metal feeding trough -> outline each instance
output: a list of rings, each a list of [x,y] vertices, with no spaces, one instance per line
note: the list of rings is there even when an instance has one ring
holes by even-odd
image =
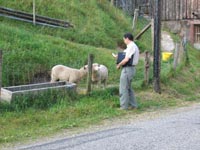
[[[76,91],[76,84],[72,83],[61,82],[49,83],[51,82],[47,82],[45,83],[33,84],[25,85],[13,86],[1,88],[1,92],[0,101],[5,101],[10,102],[15,98],[20,96],[31,95],[38,96],[36,95],[42,94],[48,91],[53,90],[62,91],[66,92],[70,90]]]

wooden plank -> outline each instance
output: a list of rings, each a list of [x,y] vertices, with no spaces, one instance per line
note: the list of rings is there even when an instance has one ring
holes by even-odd
[[[140,33],[137,34],[134,39],[135,40],[139,39],[142,35],[143,33],[144,35],[145,31],[147,31],[151,26],[151,22],[141,30]]]
[[[36,17],[35,8],[35,0],[33,0],[33,23],[35,26],[36,22],[36,18],[35,15]]]
[[[171,0],[169,4],[170,4],[170,8],[169,6],[170,10],[170,19],[173,20],[174,7],[173,9],[174,5],[174,0]]]
[[[163,11],[162,16],[162,20],[166,20],[166,0],[162,0],[162,4],[163,8],[162,11]]]
[[[196,0],[195,1],[193,0],[192,8],[191,9],[191,18],[195,19],[194,18],[194,15],[192,15],[193,11],[194,12],[196,8],[197,7],[193,4],[196,3]]]
[[[200,0],[160,0],[162,4],[161,6],[162,12],[161,11],[162,20],[166,20],[164,21],[171,20],[176,20],[189,19],[193,19],[194,17],[192,14],[192,12],[196,10],[196,11],[200,11]],[[138,8],[138,5],[145,6],[146,4],[150,4],[149,9],[151,8],[151,11],[148,12],[153,13],[154,1],[144,0],[131,0],[127,1],[123,0],[126,4],[127,5],[129,4],[132,6],[128,6],[129,7],[133,8],[134,11],[137,6]],[[117,2],[121,4],[123,2],[121,1],[115,1]],[[151,15],[153,15],[152,13]]]
[[[195,41],[196,43],[200,43],[200,25],[195,25],[195,33],[194,31],[195,37]]]
[[[92,80],[91,82],[92,74],[92,66],[94,58],[94,55],[92,54],[88,54],[88,69],[87,82],[87,94],[89,95],[90,94],[92,89],[91,88]]]
[[[167,8],[166,1],[168,0],[163,0],[164,2],[164,18],[166,21],[167,17]]]
[[[192,2],[191,7],[190,18],[194,19],[194,15],[191,14],[194,12],[196,8],[195,4],[196,2],[196,0],[191,0],[191,4]]]
[[[168,20],[170,20],[170,3],[171,2],[167,1],[167,9],[168,7],[167,12],[168,16]]]
[[[180,47],[180,43],[176,43],[175,45],[177,46],[175,46],[174,59],[173,66],[174,70],[176,70],[178,62],[179,56]]]
[[[176,6],[177,13],[176,16],[176,20],[180,20],[180,0],[177,0],[176,3],[177,3]]]
[[[162,12],[161,11],[162,20],[176,20],[189,19],[193,19],[194,17],[192,14],[193,11],[200,11],[200,0],[160,0],[162,4],[161,6]],[[121,8],[122,4],[125,4],[124,9],[128,9],[132,8],[134,10],[140,5],[144,7],[145,5],[149,3],[150,5],[151,11],[148,12],[153,13],[154,1],[146,0],[118,0],[116,1],[115,2],[117,6],[119,3]],[[131,13],[133,13],[132,11]],[[152,13],[151,15],[153,15]],[[130,6],[127,6],[128,5]]]
[[[198,25],[198,43],[200,43],[200,25]]]
[[[187,17],[187,0],[184,0],[184,4],[182,5],[184,5],[183,10],[183,15],[184,15],[183,19],[186,19]]]
[[[172,20],[172,18],[173,14],[172,16],[173,10],[173,4],[172,6],[173,0],[172,0],[170,1],[169,2],[169,19]]]
[[[132,27],[133,33],[136,29],[137,20],[139,13],[139,9],[135,9],[134,14],[133,22]]]
[[[187,6],[188,4],[187,11],[188,9],[187,14],[187,19],[191,18],[191,14],[190,16],[191,10],[191,4],[192,0],[188,0]]]
[[[154,56],[153,69],[153,81],[155,93],[156,92],[160,94],[161,94],[160,79],[160,71],[161,65],[160,58],[161,54],[160,56],[161,51],[160,53],[161,41],[160,42],[161,38],[161,5],[160,0],[155,0],[154,19],[154,54],[153,58]]]
[[[194,30],[195,38],[194,40],[196,44],[198,41],[198,35],[197,37],[198,29],[196,25],[194,26],[195,32]]]
[[[173,9],[172,14],[173,12],[172,16],[173,14],[173,20],[176,20],[176,16],[177,12],[176,7],[176,0],[173,0]]]
[[[188,0],[186,0],[185,9],[185,14],[186,12],[185,19],[189,18],[188,17]]]
[[[200,43],[200,24],[198,27],[198,30],[199,28],[198,33],[199,33],[198,36],[198,43]]]
[[[185,0],[179,0],[180,6],[180,15],[179,16],[181,21],[183,18],[183,1]]]
[[[169,14],[169,2],[170,1],[166,0],[166,8],[167,6],[166,13],[167,15],[166,20],[169,20],[170,19]]]
[[[197,27],[198,26],[194,25],[194,43],[196,43],[198,39],[197,38],[197,34],[198,30],[197,32]]]
[[[200,5],[199,7],[200,3],[199,0],[195,0],[194,4],[194,8],[193,12],[198,11],[196,12],[200,12]],[[194,16],[193,15],[193,17],[194,17]]]
[[[161,0],[161,8],[162,12],[161,13],[161,21],[163,19],[164,13],[164,9],[163,0]]]
[[[149,84],[149,80],[150,66],[151,65],[150,62],[151,62],[150,59],[150,55],[149,51],[145,51],[145,60],[144,73],[144,81],[145,85],[148,85]]]

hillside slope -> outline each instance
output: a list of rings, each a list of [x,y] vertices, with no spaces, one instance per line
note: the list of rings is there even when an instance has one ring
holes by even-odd
[[[113,7],[105,0],[88,0],[82,1],[66,0],[44,1],[36,0],[36,10],[37,14],[59,19],[70,21],[74,26],[74,28],[63,29],[37,25],[35,26],[30,23],[8,19],[4,17],[0,17],[0,47],[3,51],[3,86],[7,86],[23,84],[34,83],[37,77],[40,76],[42,82],[49,81],[49,74],[52,66],[59,64],[63,64],[75,68],[79,68],[87,63],[87,58],[89,53],[93,53],[95,56],[95,61],[106,65],[109,69],[109,73],[115,75],[109,78],[109,82],[116,81],[118,73],[116,73],[116,69],[113,67],[114,61],[111,56],[111,52],[116,52],[116,50],[110,50],[116,48],[118,44],[121,45],[124,32],[131,31],[131,25],[130,27],[131,18],[129,18],[119,10]],[[32,8],[32,0],[22,0],[18,1],[0,1],[1,6],[23,11],[27,12],[31,12]]]
[[[126,17],[122,12],[111,6],[107,0],[86,0],[82,1],[76,0],[53,0],[55,1],[48,0],[42,1],[36,0],[36,14],[50,17],[70,21],[75,27],[72,29],[65,29],[67,30],[59,29],[55,29],[39,26],[34,27],[29,24],[16,21],[15,22],[5,19],[1,17],[1,21],[6,22],[11,26],[18,26],[18,28],[23,28],[23,29],[33,33],[40,33],[55,36],[53,37],[58,37],[75,42],[89,45],[93,45],[97,47],[103,47],[114,48],[118,45],[116,44],[121,41],[121,37],[123,33],[131,30],[130,25],[130,18]],[[19,1],[1,1],[0,6],[7,7],[17,10],[19,10],[27,12],[32,13],[32,0],[21,0]]]

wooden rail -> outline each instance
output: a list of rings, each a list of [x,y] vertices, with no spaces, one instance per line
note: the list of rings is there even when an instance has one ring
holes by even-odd
[[[3,16],[9,17],[13,19],[20,20],[28,22],[33,22],[33,14],[28,13],[20,11],[18,11],[11,9],[3,7],[0,7],[0,15]],[[51,18],[44,16],[36,15],[35,18],[35,23],[38,24],[46,25],[51,26],[66,28],[73,27],[73,25],[66,21],[57,19]]]
[[[143,28],[135,37],[134,40],[136,40],[140,38],[143,33],[144,35],[145,31],[147,31],[151,26],[151,22]]]

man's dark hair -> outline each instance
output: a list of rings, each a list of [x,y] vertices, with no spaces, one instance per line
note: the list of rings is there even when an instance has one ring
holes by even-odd
[[[133,35],[130,33],[126,33],[125,35],[124,33],[124,38],[128,38],[129,40],[133,41]]]

